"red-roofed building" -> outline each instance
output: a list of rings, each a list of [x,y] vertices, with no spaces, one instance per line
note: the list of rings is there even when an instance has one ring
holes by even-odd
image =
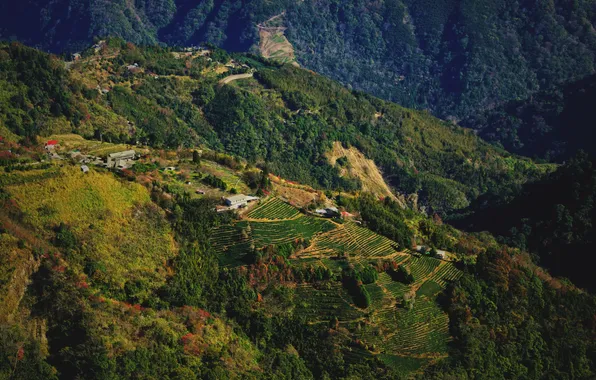
[[[58,141],[56,140],[48,140],[45,145],[45,149],[49,151],[49,150],[53,150],[58,144]]]

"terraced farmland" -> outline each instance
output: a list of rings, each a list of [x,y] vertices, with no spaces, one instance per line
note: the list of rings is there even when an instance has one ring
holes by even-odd
[[[283,219],[291,219],[301,215],[297,209],[277,198],[272,198],[260,205],[247,214],[247,217],[254,219],[268,219],[272,220]]]
[[[447,343],[449,340],[447,315],[440,309],[434,300],[417,300],[412,310],[400,309],[395,313],[396,332],[392,335],[386,338],[383,346],[387,352],[403,354],[411,354],[436,353],[445,352],[447,348]]]
[[[339,277],[343,268],[350,264],[366,266],[377,261],[390,259],[407,268],[414,277],[414,283],[406,284],[394,280],[389,274],[382,272],[375,283],[364,285],[370,298],[370,306],[365,309],[357,307],[349,293],[344,289],[340,281],[331,281],[319,284],[295,284],[293,314],[305,317],[313,324],[322,323],[327,324],[336,317],[343,331],[349,331],[349,338],[362,342],[349,349],[348,361],[353,357],[355,362],[364,355],[376,355],[388,365],[393,366],[401,373],[406,374],[416,371],[431,361],[445,356],[449,338],[447,314],[437,305],[435,298],[445,287],[449,281],[457,279],[462,273],[452,263],[425,256],[416,256],[406,249],[401,251],[394,242],[352,222],[337,223],[331,220],[305,215],[276,197],[265,201],[246,215],[245,219],[236,222],[230,226],[222,226],[213,232],[212,241],[224,265],[234,266],[243,264],[241,260],[252,244],[257,248],[272,244],[280,244],[303,238],[311,242],[307,248],[296,253],[293,263],[323,265],[332,270]],[[404,296],[414,297],[411,308],[402,306]]]
[[[317,236],[311,247],[302,253],[303,257],[314,256],[332,256],[340,254],[344,254],[348,256],[351,262],[358,263],[363,263],[373,260],[390,258],[399,263],[407,259],[408,255],[399,251],[396,243],[386,238],[356,224],[351,222],[347,222],[328,232]]]
[[[295,312],[298,315],[304,316],[314,321],[328,321],[336,317],[341,322],[351,321],[362,317],[364,312],[351,303],[351,298],[339,282],[333,284],[327,289],[317,289],[309,284],[301,284],[296,289],[297,304]]]

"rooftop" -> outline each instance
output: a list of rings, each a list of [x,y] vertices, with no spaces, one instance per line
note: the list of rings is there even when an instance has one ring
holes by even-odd
[[[127,157],[133,155],[137,154],[136,153],[134,150],[129,150],[125,151],[114,153],[108,155],[109,157],[115,159],[123,157]]]

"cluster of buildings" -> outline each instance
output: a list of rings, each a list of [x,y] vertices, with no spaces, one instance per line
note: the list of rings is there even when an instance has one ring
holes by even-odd
[[[77,150],[74,151],[70,152],[70,157],[81,164],[81,171],[85,172],[85,173],[89,171],[89,165],[94,165],[119,170],[127,169],[131,168],[138,156],[135,150],[127,150],[110,154],[108,155],[106,160],[96,156],[84,154]],[[44,147],[50,159],[62,160],[63,158],[58,154],[59,142],[56,140],[50,140],[45,143]]]

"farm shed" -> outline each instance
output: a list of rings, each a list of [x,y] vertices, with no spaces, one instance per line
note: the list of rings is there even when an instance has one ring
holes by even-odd
[[[245,194],[239,194],[230,197],[224,198],[225,203],[229,206],[232,207],[240,207],[241,205],[245,205],[251,202],[259,199],[258,197],[243,195]]]

